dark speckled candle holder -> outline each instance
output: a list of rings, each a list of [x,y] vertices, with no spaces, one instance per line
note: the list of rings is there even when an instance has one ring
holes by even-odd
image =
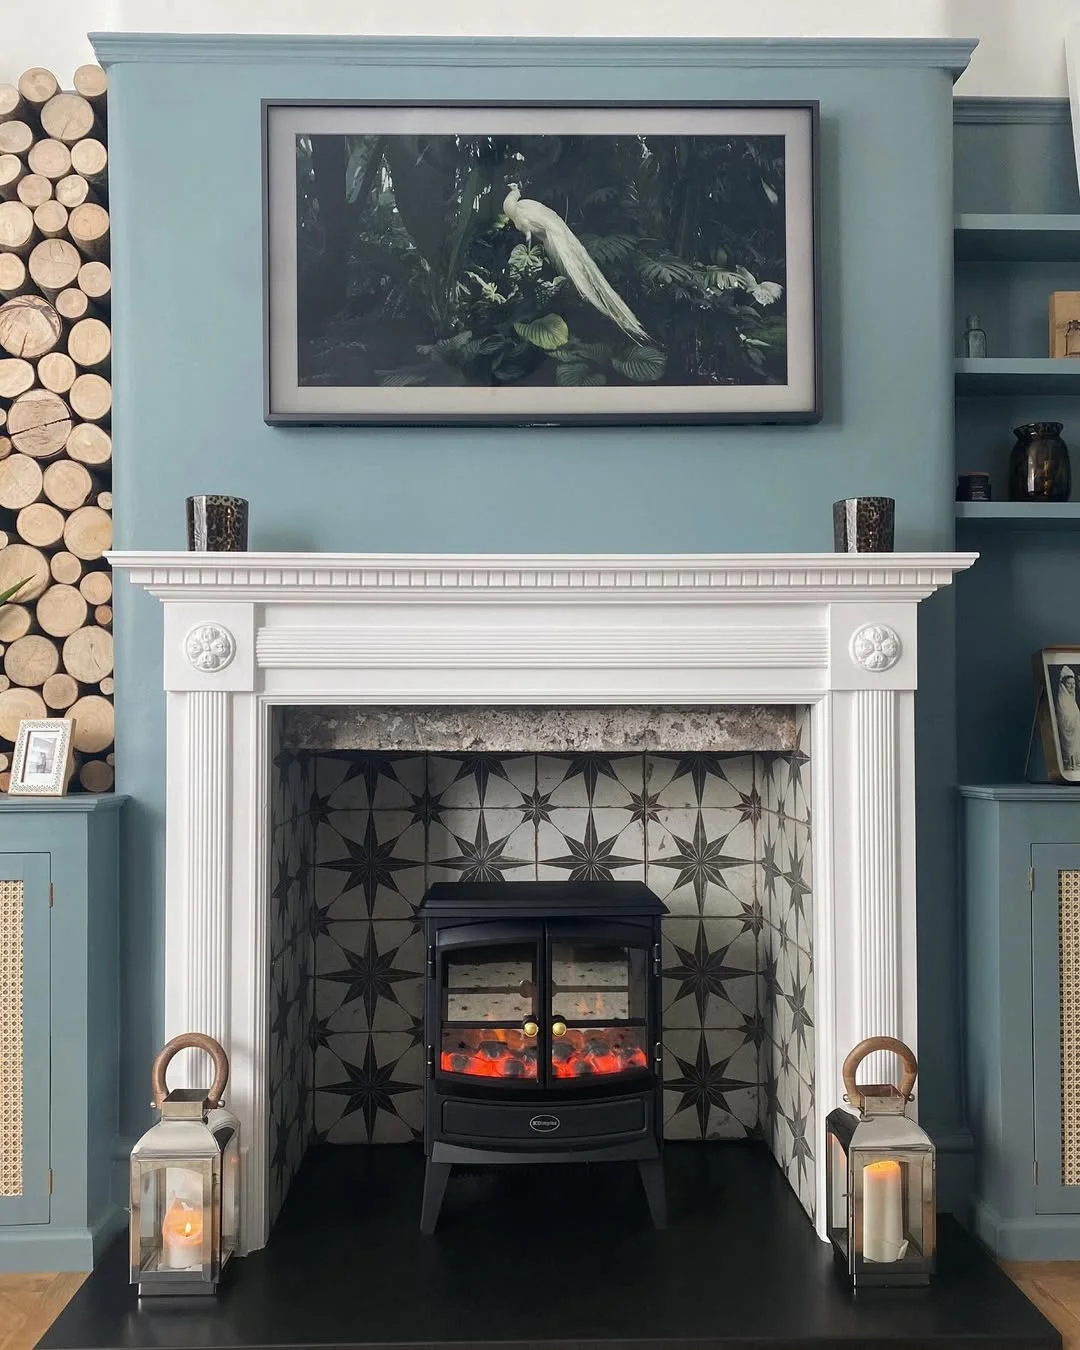
[[[246,551],[248,535],[248,501],[239,497],[219,495],[196,495],[186,499],[188,548],[192,551]]]
[[[836,552],[852,553],[891,552],[894,546],[894,499],[883,497],[860,497],[842,500],[833,504],[834,548]]]

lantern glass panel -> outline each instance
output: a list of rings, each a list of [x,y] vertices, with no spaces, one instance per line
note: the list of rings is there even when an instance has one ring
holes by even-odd
[[[934,1266],[933,1157],[926,1150],[868,1150],[855,1147],[851,1149],[849,1174],[852,1190],[851,1227],[854,1234],[854,1274],[887,1281],[896,1276],[929,1274]]]
[[[848,1167],[847,1154],[839,1138],[829,1130],[828,1135],[827,1196],[827,1226],[830,1239],[847,1254],[849,1241],[848,1224]]]
[[[212,1279],[212,1225],[213,1173],[212,1164],[201,1162],[192,1163],[154,1159],[135,1163],[132,1174],[132,1230],[137,1242],[132,1243],[132,1277],[135,1281],[150,1275],[176,1275],[186,1281]]]
[[[238,1130],[233,1129],[223,1151],[221,1181],[221,1267],[236,1253],[239,1241],[240,1209],[240,1163]]]

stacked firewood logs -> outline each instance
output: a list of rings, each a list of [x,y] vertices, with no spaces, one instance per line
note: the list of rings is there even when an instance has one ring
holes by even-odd
[[[109,214],[107,202],[106,75],[98,66],[86,65],[75,71],[72,91],[62,91],[53,73],[39,67],[26,71],[15,85],[0,84],[0,591],[29,578],[13,600],[0,608],[0,790],[7,789],[12,748],[21,718],[74,717],[75,786],[94,793],[113,787],[113,689],[112,574],[103,555],[112,543]]]

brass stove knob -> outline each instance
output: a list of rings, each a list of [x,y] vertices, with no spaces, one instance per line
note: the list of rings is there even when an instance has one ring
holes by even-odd
[[[568,1028],[566,1023],[561,1020],[555,1020],[551,1026],[551,1033],[553,1037],[560,1038],[566,1035]]]
[[[532,1019],[527,1019],[522,1025],[522,1030],[524,1035],[529,1038],[535,1038],[538,1034],[539,1030],[539,1026],[538,1022]]]

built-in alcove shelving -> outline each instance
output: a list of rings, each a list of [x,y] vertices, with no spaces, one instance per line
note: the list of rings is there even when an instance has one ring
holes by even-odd
[[[1044,530],[1061,530],[1080,529],[1080,501],[1055,503],[997,501],[967,501],[956,503],[955,513],[957,521],[1001,529]]]

